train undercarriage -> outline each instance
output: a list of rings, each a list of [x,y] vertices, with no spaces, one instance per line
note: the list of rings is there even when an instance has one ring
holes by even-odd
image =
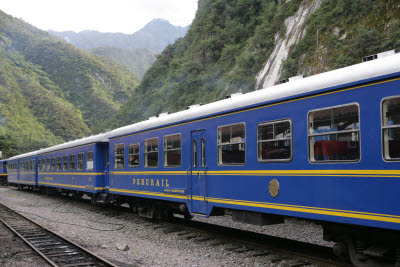
[[[333,223],[328,223],[321,220],[316,223],[322,225],[323,229],[323,240],[334,242],[333,251],[337,257],[350,262],[354,265],[363,267],[382,266],[391,266],[400,267],[400,244],[399,246],[400,234],[396,231],[388,230],[352,225]],[[148,219],[165,220],[172,218],[174,214],[180,214],[186,219],[191,219],[192,217],[185,203],[167,201],[155,200],[144,198],[101,193],[96,194],[73,190],[50,187],[38,187],[14,184],[19,189],[26,189],[34,191],[38,191],[45,194],[70,196],[79,199],[86,197],[90,198],[92,204],[99,204],[129,207],[132,212]],[[233,221],[256,225],[260,226],[267,225],[284,223],[284,216],[273,215],[261,213],[237,210],[231,210],[218,208],[214,208],[211,216],[231,215]]]

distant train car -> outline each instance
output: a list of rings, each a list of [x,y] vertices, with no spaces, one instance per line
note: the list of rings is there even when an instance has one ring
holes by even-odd
[[[400,212],[398,208],[400,183],[400,53],[376,60],[286,83],[202,106],[195,106],[187,110],[171,114],[161,114],[155,118],[111,131],[109,135],[110,144],[110,174],[109,191],[115,199],[128,203],[143,216],[161,218],[175,212],[189,216],[194,215],[209,216],[222,214],[225,209],[231,209],[234,220],[247,223],[266,224],[283,222],[285,216],[300,217],[323,222],[325,238],[346,245],[353,256],[357,253],[370,256],[369,250],[375,248],[395,253],[400,235]],[[355,246],[362,243],[362,248]]]
[[[0,160],[0,184],[5,185],[7,184],[7,160]]]
[[[96,195],[104,190],[107,182],[105,169],[106,170],[108,147],[108,140],[105,134],[100,134],[62,144],[37,151],[38,157],[38,184],[41,190],[48,192],[64,192],[79,195],[86,193],[95,200]]]
[[[36,151],[12,157],[7,161],[8,167],[8,181],[10,185],[14,185],[20,188],[26,187],[32,189],[37,188],[37,168],[36,161],[37,163]]]

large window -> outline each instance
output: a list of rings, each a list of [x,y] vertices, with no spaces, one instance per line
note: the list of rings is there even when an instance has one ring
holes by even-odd
[[[164,166],[169,167],[176,167],[181,166],[181,135],[179,134],[175,134],[173,135],[165,136],[164,139]]]
[[[43,158],[41,159],[42,163],[42,166],[41,171],[45,171],[45,158]]]
[[[42,168],[42,162],[39,158],[38,163],[38,170],[39,172]]]
[[[400,160],[400,97],[386,99],[382,103],[382,126],[383,148],[383,155],[386,160]]]
[[[86,157],[86,169],[89,170],[93,170],[94,168],[94,163],[93,152],[91,151],[92,152],[87,152]]]
[[[149,139],[145,140],[145,167],[158,167],[158,138],[151,138],[153,139]]]
[[[47,158],[46,163],[46,170],[49,171],[50,171],[51,167],[51,162],[50,158]]]
[[[140,162],[140,144],[138,143],[134,144],[130,144],[129,147],[129,158],[128,163],[129,167],[135,167],[139,166]]]
[[[292,156],[292,151],[291,146],[292,142],[291,125],[291,120],[283,120],[279,121],[269,122],[258,124],[258,134],[257,138],[258,148],[258,159],[260,162],[283,161],[289,161]]]
[[[62,157],[60,156],[58,156],[57,159],[57,171],[61,171],[62,167],[62,162],[61,161]]]
[[[68,155],[64,155],[63,158],[63,171],[67,171],[68,169]]]
[[[56,158],[54,157],[50,160],[52,160],[51,170],[54,171],[56,170]]]
[[[344,161],[358,161],[360,158],[360,143],[359,108],[355,103],[350,105],[336,107],[320,110],[310,112],[308,116],[309,126],[308,136],[309,142],[310,161],[315,162]]]
[[[218,164],[223,165],[241,165],[245,164],[245,123],[240,123],[238,124],[231,125],[220,127],[218,129]]]
[[[75,167],[76,163],[76,158],[75,154],[71,155],[70,156],[70,170],[75,170],[76,166]]]
[[[78,153],[78,170],[84,170],[84,153]]]
[[[115,169],[123,169],[124,167],[124,153],[125,145],[123,144],[116,144],[114,148],[114,165]]]

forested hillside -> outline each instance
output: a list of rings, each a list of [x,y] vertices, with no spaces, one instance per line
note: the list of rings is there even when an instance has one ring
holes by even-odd
[[[145,73],[150,67],[156,59],[156,53],[151,50],[146,48],[142,49],[135,49],[133,50],[114,47],[100,47],[88,50],[86,50],[93,54],[105,57],[116,62],[120,64],[129,67],[127,68],[141,79]]]
[[[394,0],[293,0],[289,1],[279,0],[200,0],[195,20],[185,37],[167,47],[145,75],[136,92],[112,120],[108,121],[104,125],[116,127],[139,121],[166,111],[173,112],[195,103],[206,103],[220,99],[225,95],[240,91],[245,92],[255,90],[257,84],[262,86],[264,68],[268,76],[268,61],[278,65],[272,83],[282,78],[300,74],[313,75],[316,71],[317,30],[319,41],[318,51],[320,62],[319,73],[360,62],[362,57],[373,53],[400,48],[400,14],[399,2]]]
[[[104,58],[92,55],[75,48],[71,45],[61,41],[57,38],[22,21],[0,11],[0,147],[7,153],[23,152],[44,147],[79,137],[90,135],[93,127],[107,119],[117,112],[121,104],[127,101],[133,92],[139,80],[127,68]]]

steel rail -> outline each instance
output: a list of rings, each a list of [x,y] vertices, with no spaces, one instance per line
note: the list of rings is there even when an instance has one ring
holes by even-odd
[[[35,222],[29,219],[21,214],[1,203],[0,204],[0,221],[8,228],[19,237],[53,267],[69,266],[91,266],[116,267],[116,265],[97,255],[77,244],[63,237]],[[12,220],[18,224],[14,224],[9,220]],[[58,253],[54,249],[60,249]]]

